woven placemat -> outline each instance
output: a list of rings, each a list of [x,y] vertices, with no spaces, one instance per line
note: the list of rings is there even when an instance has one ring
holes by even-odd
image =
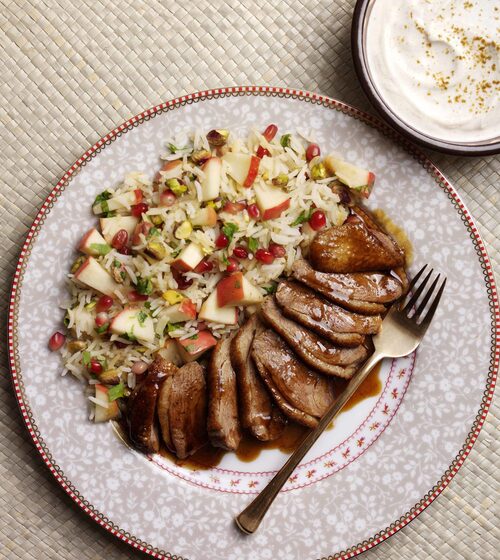
[[[0,0],[0,24],[2,35],[0,47],[0,152],[1,162],[0,219],[0,279],[2,324],[6,324],[6,307],[11,278],[22,242],[39,206],[67,167],[103,134],[131,116],[166,99],[202,89],[239,84],[266,84],[318,91],[373,112],[360,89],[352,67],[349,40],[353,0],[273,1],[199,0],[195,2],[136,0],[117,2],[113,0]],[[25,431],[11,389],[4,348],[2,344],[2,374],[0,386],[0,559],[101,559],[136,558],[140,555],[100,529],[72,504],[42,464]],[[498,496],[498,465],[500,457],[495,431],[498,427],[498,405],[494,405],[470,457],[441,497],[401,532],[364,555],[365,559],[472,559],[494,558],[500,543],[494,520],[494,501]],[[498,184],[500,175],[500,158],[468,159],[429,154],[458,189],[478,223],[498,278],[500,225]]]

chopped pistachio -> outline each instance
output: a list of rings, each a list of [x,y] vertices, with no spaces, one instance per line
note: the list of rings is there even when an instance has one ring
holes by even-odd
[[[162,293],[162,298],[166,301],[171,305],[173,305],[181,302],[185,299],[184,296],[175,290],[169,289]]]
[[[267,171],[264,171],[262,174],[262,179],[265,181],[269,179],[269,175]]]
[[[176,196],[180,196],[182,194],[186,192],[188,187],[177,179],[175,178],[171,178],[173,179],[168,179],[165,184],[167,188],[171,190]]]
[[[283,187],[287,186],[289,180],[288,175],[282,173],[275,177],[272,181],[272,182],[274,186]]]
[[[98,377],[99,381],[105,384],[110,384],[114,385],[120,383],[120,375],[117,369],[110,369],[103,372],[99,374],[98,373]]]
[[[152,223],[156,226],[160,226],[163,222],[164,221],[162,216],[160,215],[154,215],[149,217]]]
[[[79,256],[74,262],[71,267],[70,271],[73,275],[78,270],[85,260],[87,258],[83,256]]]
[[[155,258],[159,260],[163,259],[166,255],[166,250],[162,243],[154,240],[150,240],[147,244],[146,251],[150,254]]]
[[[193,230],[192,224],[190,222],[186,220],[179,225],[174,234],[177,239],[187,239],[191,234]]]
[[[82,350],[86,347],[86,343],[82,341],[76,340],[72,340],[67,343],[66,346],[69,352],[74,353]]]
[[[197,150],[192,153],[191,158],[192,162],[198,165],[203,163],[207,160],[212,157],[212,153],[207,150]]]
[[[91,310],[96,306],[97,302],[96,300],[92,300],[84,306],[86,310],[90,311]]]
[[[323,179],[328,177],[327,172],[325,167],[323,163],[316,163],[311,169],[311,178],[316,181]]]
[[[225,129],[215,129],[210,131],[207,135],[207,139],[210,145],[216,147],[220,147],[226,144],[229,135],[229,131]]]

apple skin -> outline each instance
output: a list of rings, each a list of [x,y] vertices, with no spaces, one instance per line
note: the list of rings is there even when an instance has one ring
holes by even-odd
[[[206,161],[202,167],[203,172],[205,173],[205,178],[201,181],[202,201],[204,202],[215,199],[219,196],[221,181],[221,176],[222,162],[220,158],[216,157],[211,157]]]
[[[205,256],[201,248],[198,244],[192,242],[184,248],[175,260],[171,263],[171,267],[172,267],[182,272],[186,272],[194,270],[198,264],[202,261]]]
[[[219,307],[217,303],[217,290],[215,290],[202,304],[198,317],[199,321],[206,321],[231,325],[235,325],[237,322],[238,313],[236,308],[228,307]]]
[[[246,279],[242,272],[236,272],[231,275],[221,279],[217,285],[216,289],[217,293],[217,303],[219,307],[229,307],[254,305],[262,302],[264,298],[260,291]]]
[[[217,305],[220,307],[224,307],[230,304],[236,304],[243,299],[244,295],[243,282],[243,272],[237,272],[221,279],[217,285],[216,289],[217,295]]]
[[[177,339],[176,341],[180,355],[185,362],[190,362],[195,360],[208,350],[216,345],[217,341],[208,330],[204,330],[197,333],[196,338],[192,338],[181,340]]]
[[[168,338],[165,340],[164,347],[155,352],[154,355],[159,355],[165,360],[170,363],[172,363],[179,367],[185,363],[183,359],[180,354],[179,350],[178,345],[174,339]]]
[[[106,295],[113,296],[115,291],[119,289],[119,285],[115,282],[109,273],[91,256],[89,256],[74,274],[74,278],[91,288]]]
[[[262,214],[262,219],[265,220],[275,219],[279,217],[284,211],[290,207],[290,198],[276,207],[265,210]]]
[[[101,235],[96,228],[92,228],[87,232],[81,240],[77,248],[82,252],[88,255],[93,256],[98,256],[102,254],[91,247],[95,244],[100,245],[107,245],[106,241]]]
[[[169,307],[162,312],[162,316],[168,317],[169,323],[176,323],[183,322],[195,319],[197,314],[196,306],[190,299],[186,299],[179,303]]]
[[[143,198],[143,192],[139,189],[127,192],[108,199],[104,207],[101,203],[95,204],[92,209],[94,214],[101,214],[110,211],[126,209],[133,205],[140,203]]]
[[[332,155],[328,155],[325,159],[324,163],[328,173],[334,175],[344,184],[364,198],[368,198],[371,193],[375,180],[375,174],[372,172],[362,168],[358,167]]]
[[[161,169],[161,177],[165,180],[176,178],[180,178],[182,175],[182,159],[175,160],[169,161],[164,164]]]
[[[108,393],[108,388],[100,384],[95,384],[95,399],[102,402],[102,406],[95,403],[94,422],[97,423],[101,423],[110,420],[120,418],[120,410],[117,401],[109,402]]]
[[[223,158],[229,167],[228,174],[239,184],[248,189],[254,182],[258,174],[261,159],[254,155],[230,152],[225,154]]]

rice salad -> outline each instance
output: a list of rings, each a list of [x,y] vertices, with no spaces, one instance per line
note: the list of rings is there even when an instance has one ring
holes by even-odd
[[[316,230],[343,224],[349,216],[349,206],[354,196],[368,196],[375,176],[333,154],[322,159],[320,148],[308,135],[280,133],[275,125],[269,125],[263,133],[255,129],[243,138],[223,129],[183,134],[168,140],[160,169],[152,178],[143,172],[130,172],[118,186],[107,188],[97,196],[91,208],[99,223],[84,235],[78,246],[79,253],[68,274],[69,300],[64,304],[66,335],[56,331],[49,341],[49,347],[62,353],[64,369],[86,384],[92,420],[103,421],[119,417],[121,405],[160,350],[172,361],[185,362],[200,358],[215,345],[217,340],[238,328],[247,314],[255,310],[266,294],[273,293],[278,279],[289,274],[295,261],[305,255]]]

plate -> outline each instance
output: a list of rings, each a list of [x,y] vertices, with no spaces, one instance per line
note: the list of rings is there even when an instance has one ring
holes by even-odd
[[[20,256],[12,290],[9,320],[9,347],[13,382],[24,420],[40,454],[60,485],[89,516],[122,540],[158,558],[205,559],[209,549],[211,558],[350,558],[379,543],[403,527],[429,505],[448,484],[469,453],[483,423],[492,397],[498,366],[498,334],[494,327],[499,318],[497,293],[485,248],[471,217],[455,190],[435,167],[409,143],[384,124],[354,108],[324,96],[282,88],[238,87],[195,93],[150,109],[107,134],[68,170],[43,205],[30,230]],[[232,520],[286,458],[279,450],[267,450],[250,464],[229,455],[213,470],[195,471],[179,467],[161,457],[147,457],[126,448],[114,435],[110,426],[89,424],[81,385],[67,376],[61,378],[59,356],[48,352],[47,340],[63,318],[58,306],[65,298],[65,276],[78,238],[94,221],[89,209],[95,194],[117,183],[129,170],[155,171],[165,138],[181,130],[206,129],[223,126],[243,133],[251,126],[263,127],[272,121],[283,131],[313,130],[323,150],[336,150],[349,160],[374,170],[378,179],[369,206],[381,208],[406,231],[414,247],[413,271],[427,262],[449,277],[444,297],[429,332],[416,355],[383,364],[380,374],[381,392],[345,412],[306,457],[255,536],[243,536],[235,527]]]

